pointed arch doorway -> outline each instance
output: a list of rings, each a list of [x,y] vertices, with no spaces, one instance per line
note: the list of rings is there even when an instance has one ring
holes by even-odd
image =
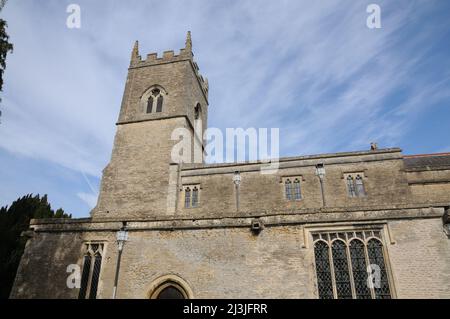
[[[148,295],[150,299],[192,299],[193,297],[192,291],[186,281],[179,277],[171,274],[159,277],[151,284]]]

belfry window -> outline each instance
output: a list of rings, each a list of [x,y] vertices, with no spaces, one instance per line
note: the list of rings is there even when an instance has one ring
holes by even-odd
[[[194,109],[194,119],[197,120],[201,118],[201,107],[199,103],[198,102]]]
[[[159,88],[156,88],[152,89],[149,96],[148,97],[146,107],[146,113],[158,112],[162,112],[163,102],[163,96],[162,92]]]
[[[184,199],[184,207],[187,208],[194,208],[199,206],[199,198],[200,186],[198,185],[188,185],[190,186],[185,186],[183,187]]]
[[[347,193],[349,197],[365,197],[366,193],[364,185],[363,175],[362,173],[360,174],[348,174],[346,177],[346,181]]]
[[[318,233],[313,234],[315,262],[318,292],[319,298],[324,299],[391,299],[391,292],[386,267],[384,254],[384,250],[381,238],[381,233],[379,230],[369,231],[361,231]]]
[[[87,243],[85,247],[86,252],[83,258],[83,266],[81,278],[79,294],[77,299],[96,299],[97,295],[97,290],[100,276],[102,260],[104,245],[101,243]]]
[[[284,186],[285,198],[290,201],[293,200],[300,200],[302,199],[300,182],[301,178],[291,177],[289,178],[285,178],[284,181]]]

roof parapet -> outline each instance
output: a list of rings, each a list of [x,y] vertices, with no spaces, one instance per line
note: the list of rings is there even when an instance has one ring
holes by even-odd
[[[180,49],[179,53],[177,55],[173,50],[163,51],[162,57],[158,57],[158,53],[151,53],[147,54],[146,59],[142,60],[141,56],[139,54],[138,41],[135,42],[131,55],[130,68],[141,67],[174,62],[185,61],[187,60],[191,62],[194,72],[200,84],[202,90],[206,97],[208,97],[209,85],[207,79],[202,77],[199,72],[199,68],[197,63],[193,60],[192,43],[191,33],[189,30],[186,37],[185,48]]]

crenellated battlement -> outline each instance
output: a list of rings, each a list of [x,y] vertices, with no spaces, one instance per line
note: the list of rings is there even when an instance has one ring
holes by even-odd
[[[169,50],[163,52],[162,56],[158,56],[158,53],[151,53],[147,54],[146,58],[142,59],[141,55],[139,55],[139,45],[137,40],[135,43],[132,52],[130,63],[130,68],[136,68],[155,65],[162,64],[178,62],[183,61],[189,61],[191,64],[202,89],[202,90],[206,97],[208,96],[209,86],[207,78],[205,78],[200,74],[198,65],[193,58],[191,34],[188,30],[186,41],[185,48],[180,49],[179,53],[175,54],[174,50]]]

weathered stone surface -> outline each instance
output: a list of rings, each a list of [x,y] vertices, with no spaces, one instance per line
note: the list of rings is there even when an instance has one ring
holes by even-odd
[[[66,284],[68,264],[82,265],[84,242],[104,243],[103,256],[97,298],[111,298],[117,259],[116,233],[126,221],[129,237],[123,252],[117,296],[121,298],[151,298],[154,287],[167,278],[185,288],[188,296],[199,298],[318,298],[312,232],[329,231],[381,230],[393,298],[450,298],[450,241],[443,229],[444,210],[450,205],[450,167],[441,159],[438,167],[420,166],[416,160],[405,160],[400,149],[378,149],[367,151],[282,158],[278,172],[267,175],[261,174],[261,163],[255,162],[224,164],[177,164],[172,162],[170,154],[175,141],[170,140],[173,129],[180,128],[193,129],[195,104],[200,103],[205,130],[208,115],[207,84],[199,74],[191,52],[189,39],[187,47],[178,54],[168,51],[161,57],[150,53],[145,61],[141,59],[136,45],[133,51],[110,162],[104,170],[98,202],[89,218],[74,220],[32,220],[28,241],[11,294],[11,298],[77,298],[79,289],[69,289]],[[165,90],[163,112],[147,114],[141,100],[142,95],[155,84]],[[363,174],[367,196],[350,198],[347,193],[346,174]],[[298,177],[301,181],[302,200],[286,201],[283,178]],[[198,185],[200,189],[198,208],[184,208],[184,185]],[[323,206],[320,184],[314,168],[319,162],[325,165],[324,192],[327,206]],[[236,204],[236,189],[232,181],[235,171],[240,171],[239,210]],[[265,228],[258,234],[252,233],[250,227],[254,219],[261,221]]]

